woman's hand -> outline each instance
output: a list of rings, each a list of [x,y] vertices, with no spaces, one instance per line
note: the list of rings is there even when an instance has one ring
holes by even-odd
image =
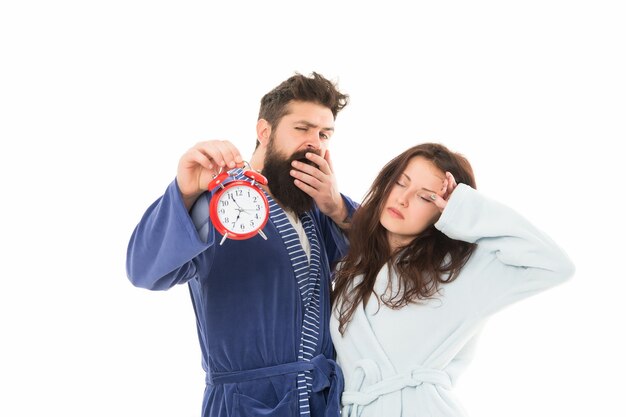
[[[446,177],[441,188],[438,193],[423,193],[422,197],[431,201],[436,205],[440,212],[443,212],[452,193],[457,186],[456,181],[454,177],[450,172],[445,172]]]

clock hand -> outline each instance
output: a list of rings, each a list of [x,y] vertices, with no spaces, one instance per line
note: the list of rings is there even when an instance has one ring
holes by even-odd
[[[233,194],[229,194],[229,196],[236,205],[237,205],[238,209],[239,210],[243,210],[239,204],[237,202],[232,195]]]
[[[236,223],[238,220],[240,216],[242,211],[240,209],[237,217],[233,223],[232,222],[232,227],[234,228]]]
[[[254,209],[246,208],[241,208],[242,211],[246,212],[250,212],[255,211]]]
[[[234,208],[238,211],[238,215],[236,219],[233,223],[233,227],[232,225],[233,229],[235,225],[241,214],[241,212],[245,211],[238,203],[231,194],[228,194],[228,195],[231,199],[237,206],[237,208]]]
[[[233,194],[228,194],[228,195],[230,198],[237,206],[236,210],[240,213],[235,221],[236,222],[239,218],[241,212],[246,212],[246,214],[250,215],[249,211],[250,212],[252,212],[255,210],[251,209],[245,209],[241,207],[232,195]],[[232,223],[234,228],[234,224],[236,223]]]

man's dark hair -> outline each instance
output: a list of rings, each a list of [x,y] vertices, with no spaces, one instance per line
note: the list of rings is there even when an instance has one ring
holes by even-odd
[[[274,128],[276,127],[281,118],[287,114],[288,108],[288,104],[293,101],[311,102],[319,104],[330,109],[334,118],[348,104],[349,96],[338,91],[335,84],[314,71],[310,77],[305,76],[298,73],[284,81],[271,91],[262,97],[258,119],[264,119]]]

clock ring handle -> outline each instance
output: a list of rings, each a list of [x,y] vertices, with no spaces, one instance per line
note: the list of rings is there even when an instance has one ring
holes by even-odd
[[[267,178],[260,173],[252,169],[251,165],[246,161],[244,161],[244,170],[247,165],[248,169],[243,172],[244,175],[253,180],[253,185],[255,181],[256,182],[262,185],[267,185],[268,183]]]
[[[217,187],[219,186],[223,188],[223,183],[230,175],[229,173],[223,170],[221,170],[218,174],[213,176],[213,179],[209,182],[207,187],[208,191],[212,191]]]

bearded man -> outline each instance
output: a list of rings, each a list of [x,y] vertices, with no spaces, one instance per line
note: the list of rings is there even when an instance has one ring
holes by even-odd
[[[219,172],[229,170],[236,179],[245,179],[242,172],[243,159],[237,148],[227,141],[199,142],[180,158],[176,179],[168,186],[164,195],[151,205],[135,229],[129,243],[126,268],[129,279],[136,286],[153,290],[165,290],[186,282],[189,287],[195,313],[206,379],[202,416],[339,416],[339,400],[344,380],[335,362],[329,330],[331,268],[347,251],[347,241],[343,234],[357,205],[338,191],[328,148],[337,114],[348,103],[348,96],[339,92],[334,83],[314,72],[309,78],[297,73],[262,97],[257,128],[257,146],[250,161],[251,168],[262,173],[269,181],[264,188],[269,204],[270,218],[263,230],[266,240],[259,236],[244,240],[228,240],[220,246],[220,236],[210,220],[208,185]]]

